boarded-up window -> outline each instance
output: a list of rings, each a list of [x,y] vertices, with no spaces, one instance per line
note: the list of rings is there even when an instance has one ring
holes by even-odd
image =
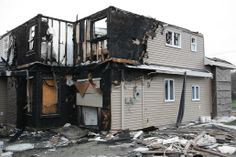
[[[56,81],[54,80],[43,80],[42,95],[42,113],[45,114],[50,114],[57,113],[57,94]]]

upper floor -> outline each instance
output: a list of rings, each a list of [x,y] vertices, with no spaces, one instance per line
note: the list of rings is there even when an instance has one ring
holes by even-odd
[[[76,21],[75,26],[75,57],[76,63],[91,61],[103,61],[110,58],[118,58],[131,60],[137,63],[141,63],[156,64],[172,66],[194,68],[202,69],[204,66],[204,40],[203,35],[197,32],[193,32],[189,30],[162,22],[152,18],[146,17],[132,13],[114,7],[110,7],[80,20]]]
[[[77,65],[85,63],[98,62],[102,62],[108,60],[117,60],[131,64],[154,64],[170,66],[194,68],[200,69],[204,68],[204,39],[201,33],[191,31],[177,26],[171,25],[155,19],[139,15],[116,8],[111,6],[103,10],[74,22],[67,21],[41,15],[38,15],[25,23],[4,35],[0,39],[0,55],[4,58],[0,60],[17,66],[34,62],[40,62],[51,65],[62,66],[68,66]]]
[[[27,64],[35,62],[39,62],[44,63],[50,65],[69,66],[73,65],[73,39],[72,41],[73,33],[73,24],[72,22],[54,18],[45,16],[40,14],[21,25],[3,35],[0,39],[0,62],[4,62],[10,66],[18,66]]]
[[[164,30],[158,30],[154,33],[156,33],[156,37],[152,39],[149,39],[147,43],[147,51],[148,53],[146,58],[145,59],[145,63],[146,63],[153,64],[151,63],[170,66],[184,67],[202,69],[204,68],[204,60],[205,56],[204,49],[204,40],[203,35],[197,32],[193,32],[183,28],[171,25],[166,24],[164,28]]]

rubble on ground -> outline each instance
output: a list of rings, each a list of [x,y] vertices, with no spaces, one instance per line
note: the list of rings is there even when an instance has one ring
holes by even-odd
[[[141,130],[133,131],[126,130],[95,133],[70,124],[67,124],[61,128],[42,131],[34,131],[24,130],[8,129],[4,128],[3,135],[1,135],[3,143],[2,149],[4,153],[13,153],[21,151],[26,151],[32,149],[45,149],[50,152],[55,152],[57,148],[71,146],[93,141],[93,142],[97,142],[97,145],[102,144],[108,145],[108,148],[112,150],[118,150],[122,151],[128,149],[134,150],[128,153],[130,157],[138,157],[171,156],[169,157],[186,156],[193,157],[206,156],[210,154],[213,156],[221,156],[223,157],[236,155],[236,137],[235,126],[228,125],[227,123],[234,121],[236,117],[225,117],[210,121],[207,117],[203,117],[197,122],[193,122],[183,125],[178,128],[172,126],[159,128],[152,127]],[[8,140],[15,136],[16,138],[14,142]],[[14,135],[19,134],[18,137]]]

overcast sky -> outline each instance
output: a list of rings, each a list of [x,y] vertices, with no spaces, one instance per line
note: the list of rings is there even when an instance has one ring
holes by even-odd
[[[147,16],[149,16],[161,21],[172,24],[203,33],[205,41],[205,56],[222,58],[236,65],[236,0],[145,0],[141,1],[135,0],[60,0],[0,0],[0,35],[4,34],[7,30],[11,30],[21,24],[40,13],[44,15],[60,18],[71,21],[75,21],[77,13],[79,18],[82,18],[105,8],[111,5],[128,11]]]

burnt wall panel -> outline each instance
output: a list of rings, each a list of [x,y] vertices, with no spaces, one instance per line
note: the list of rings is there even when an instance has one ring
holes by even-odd
[[[1,124],[5,122],[6,117],[7,103],[7,79],[3,77],[0,77],[0,122]]]
[[[114,9],[111,9],[110,14],[110,18],[108,24],[109,42],[108,49],[109,47],[110,57],[123,58],[135,60],[141,60],[143,55],[146,51],[146,41],[149,36],[153,36],[154,38],[155,31],[158,25],[158,23],[156,20],[142,16],[136,15],[131,13],[127,13],[123,11]]]
[[[10,124],[14,126],[16,125],[16,118],[17,118],[16,116],[17,110],[16,89],[16,79],[12,77],[11,77],[7,79],[7,103],[6,118],[5,122],[8,124]]]
[[[37,18],[35,18],[18,27],[13,31],[16,39],[16,51],[17,61],[17,65],[20,65],[28,63],[35,61],[36,61],[36,57],[37,57],[36,53],[37,45],[37,40],[36,35],[38,31]],[[29,40],[30,30],[32,26],[35,26],[34,32],[35,34],[34,38],[31,40],[33,40],[32,45],[32,49],[29,48]]]
[[[29,126],[37,128],[49,128],[61,126],[68,122],[74,124],[75,124],[76,118],[75,97],[75,91],[74,87],[71,87],[66,84],[66,80],[65,76],[67,75],[66,70],[64,70],[59,67],[58,68],[53,70],[53,72],[52,71],[46,68],[39,67],[35,67],[35,74],[33,74],[34,78],[33,91],[33,107],[32,114],[26,114],[25,113],[24,118],[26,118],[26,125]],[[55,77],[57,84],[58,101],[57,102],[57,112],[52,114],[51,113],[47,114],[43,114],[42,109],[42,102],[43,104],[42,97],[43,83],[43,79],[54,79],[53,73],[54,72],[55,73]],[[62,73],[58,73],[59,70]],[[26,92],[26,88],[24,91]]]
[[[88,75],[89,76],[92,78],[101,78],[100,82],[100,86],[102,94],[102,98],[103,100],[102,107],[98,107],[98,126],[94,127],[95,126],[84,126],[83,121],[82,110],[81,106],[79,106],[77,107],[78,113],[78,123],[80,126],[97,129],[106,130],[110,130],[110,126],[111,112],[110,114],[111,106],[111,100],[110,96],[111,92],[111,76],[110,63],[98,66],[97,64],[91,66],[82,67],[79,69],[79,73],[76,73],[79,75],[74,76],[74,80],[83,79],[88,79]]]

